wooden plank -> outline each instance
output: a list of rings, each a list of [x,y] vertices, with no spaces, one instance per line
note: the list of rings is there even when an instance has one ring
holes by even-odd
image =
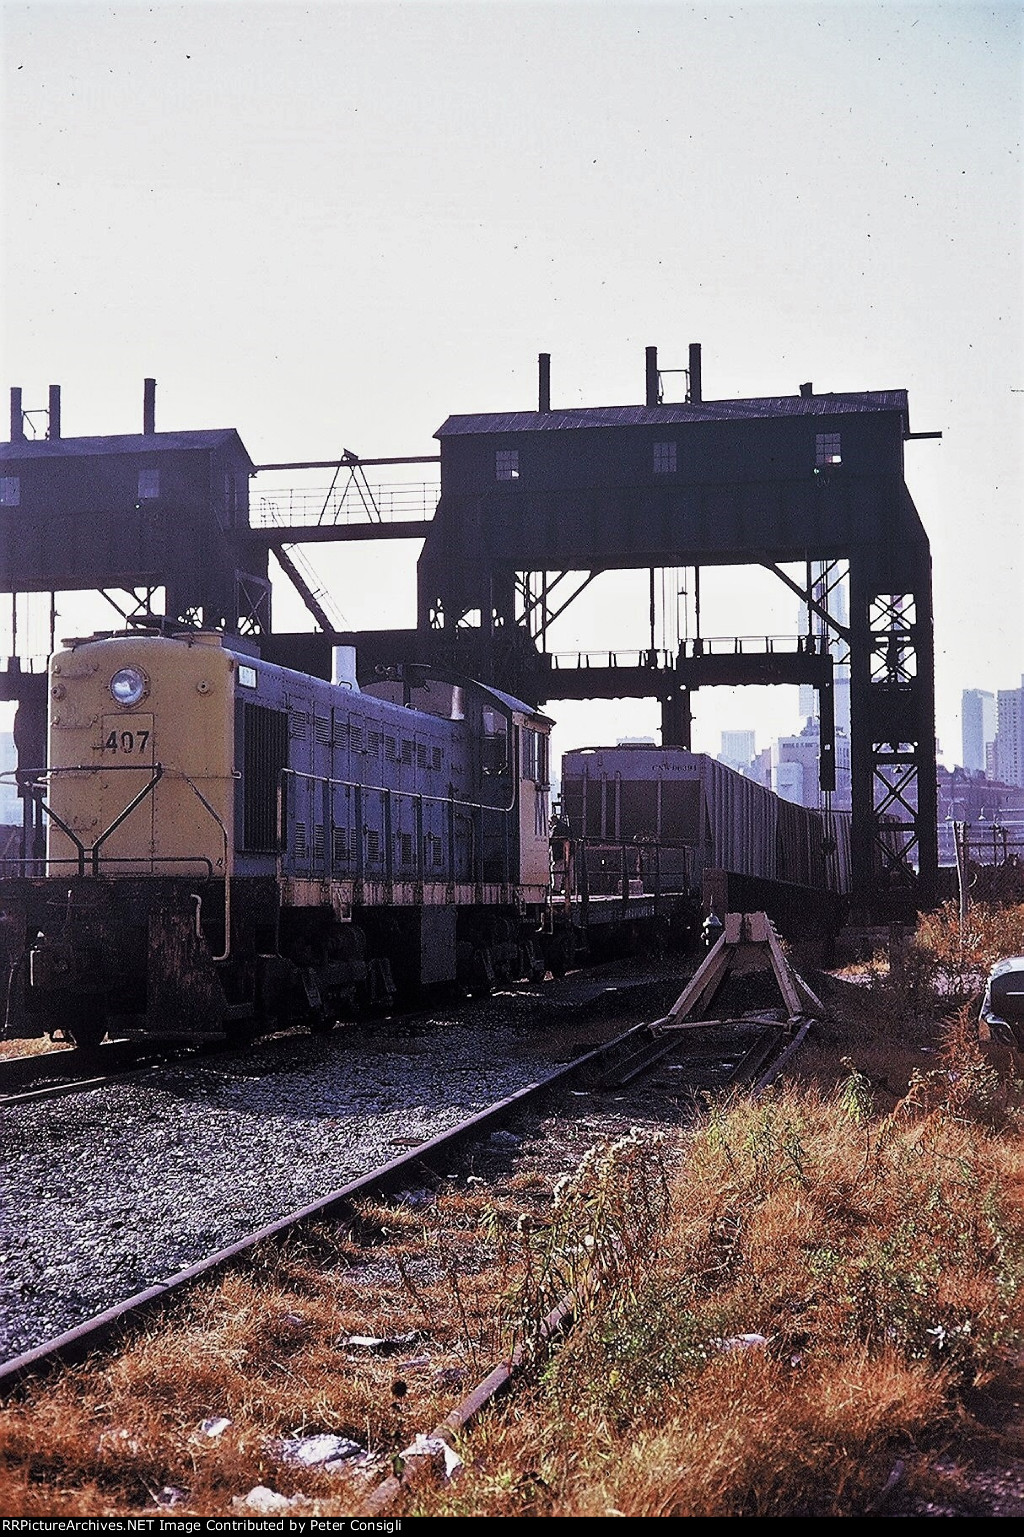
[[[657,1023],[659,1029],[666,1032],[688,1030],[713,1026],[735,1026],[739,1025],[766,1026],[774,1026],[781,1030],[785,1028],[784,1023],[775,1018],[751,1015],[738,1018],[715,1018],[696,1020],[672,1021],[668,1019]]]
[[[666,1015],[651,1027],[659,1030],[697,1028],[722,1021],[706,1019],[686,1020],[687,1015],[702,1012],[708,1005],[734,963],[740,945],[766,950],[791,1021],[809,1012],[824,1018],[826,1010],[811,988],[789,963],[776,930],[764,912],[749,913],[725,913],[723,932]]]
[[[772,926],[769,921],[766,913],[758,911],[744,915],[744,938],[746,942],[756,944],[763,944],[769,941]]]
[[[712,993],[720,983],[732,963],[734,947],[727,944],[723,934],[712,948],[676,1001],[668,1011],[667,1017],[675,1019],[692,1011],[703,997],[709,985]]]
[[[689,1012],[699,1012],[708,1008],[732,967],[732,963],[735,958],[734,951],[722,967],[719,975],[710,977]]]
[[[787,1008],[791,1017],[797,1017],[801,1012],[800,999],[794,984],[789,963],[782,949],[781,943],[774,930],[770,929],[766,938],[775,974]]]
[[[825,1006],[798,972],[793,969],[792,974],[796,987],[810,1007],[810,1012],[821,1018],[826,1017],[827,1011]]]

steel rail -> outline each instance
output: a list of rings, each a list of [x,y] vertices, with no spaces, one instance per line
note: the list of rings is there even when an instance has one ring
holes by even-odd
[[[0,1059],[0,1109],[61,1097],[118,1082],[164,1067],[238,1050],[240,1043],[218,1033],[204,1034],[196,1033],[178,1038],[147,1037],[141,1041],[118,1037],[92,1048],[75,1047]],[[388,1014],[395,1027],[407,1028],[413,1021],[429,1018],[429,1011],[419,1006]],[[584,1006],[594,1005],[609,989],[600,981],[600,972],[615,964],[604,962],[582,970],[595,972],[594,992],[585,994]],[[253,1043],[256,1047],[296,1027],[303,1036],[302,1026],[284,1026],[257,1035]],[[624,1001],[635,987],[643,988],[647,983],[617,983],[612,991]],[[123,1066],[105,1065],[101,1059],[115,1054],[129,1058]],[[88,1076],[68,1077],[70,1070],[76,1072],[88,1065]],[[352,1022],[352,1030],[364,1029],[366,1021]]]
[[[617,1053],[624,1055],[625,1082],[636,1077],[637,1050],[650,1043],[650,1023],[641,1022],[494,1104],[374,1170],[264,1226],[249,1235],[120,1302],[53,1339],[0,1364],[0,1397],[59,1366],[76,1362],[123,1332],[130,1324],[207,1277],[211,1277],[264,1242],[277,1241],[298,1227],[348,1211],[360,1198],[401,1188],[411,1174],[486,1132],[550,1090],[594,1068],[605,1066],[603,1081],[606,1086],[615,1076],[606,1064]],[[774,1031],[768,1029],[740,1059],[729,1076],[730,1084],[760,1072],[751,1089],[757,1095],[775,1079],[804,1041],[812,1022],[805,1021],[793,1039],[784,1040],[780,1054],[763,1050],[769,1039],[778,1042]],[[472,1413],[506,1384],[519,1362],[497,1368],[472,1396]],[[643,1065],[652,1066],[668,1053],[660,1049]],[[573,1312],[570,1298],[561,1307],[563,1319]]]
[[[122,1074],[114,1074],[89,1078],[65,1080],[34,1089],[30,1089],[6,1095],[0,1098],[0,1110],[19,1105],[41,1102],[107,1086],[131,1075],[127,1072]]]
[[[177,1045],[151,1040],[132,1042],[118,1039],[92,1049],[74,1048],[72,1052],[41,1053],[31,1057],[9,1059],[0,1065],[0,1111],[23,1104],[38,1103],[126,1081],[156,1069],[220,1054],[237,1048],[225,1037],[190,1038]],[[56,1076],[56,1062],[73,1057],[81,1068],[88,1064],[88,1076]],[[116,1059],[105,1065],[101,1059],[109,1054]],[[14,1080],[9,1090],[1,1088],[7,1079]],[[35,1063],[41,1064],[34,1076],[29,1069]],[[72,1069],[77,1064],[69,1060],[67,1066]],[[33,1084],[33,1078],[45,1080]]]
[[[206,1277],[211,1277],[260,1244],[280,1238],[296,1228],[347,1210],[360,1198],[397,1188],[438,1154],[448,1154],[464,1142],[473,1140],[545,1092],[594,1066],[648,1027],[641,1023],[529,1085],[395,1159],[271,1223],[119,1303],[46,1343],[0,1364],[0,1395],[10,1392],[27,1379],[61,1365],[79,1360],[122,1330],[129,1323]]]
[[[57,1339],[0,1367],[0,1392],[14,1388],[63,1362],[82,1356],[125,1326],[131,1316],[163,1302],[175,1290],[211,1274],[262,1241],[278,1237],[296,1225],[350,1204],[357,1196],[401,1183],[411,1166],[422,1165],[427,1154],[448,1149],[479,1132],[550,1087],[573,1076],[618,1049],[627,1052],[628,1077],[635,1077],[636,1043],[649,1035],[650,1025],[641,1023],[540,1080],[365,1177],[267,1227]],[[393,1472],[365,1496],[358,1515],[373,1518],[392,1510],[403,1493],[410,1492],[429,1476],[437,1457],[499,1396],[511,1390],[525,1371],[536,1362],[536,1346],[550,1350],[561,1334],[572,1328],[586,1300],[600,1283],[600,1276],[591,1276],[565,1294],[542,1322],[536,1339],[529,1348],[521,1342],[507,1359],[501,1361],[425,1436],[417,1436]],[[727,1081],[732,1083],[746,1071],[748,1079],[760,1069],[761,1075],[751,1086],[751,1095],[758,1097],[792,1059],[809,1032],[812,1021],[804,1020],[795,1036],[767,1027],[735,1066]],[[658,1043],[650,1064],[666,1055],[662,1042]],[[781,1044],[782,1051],[764,1052],[765,1043]]]
[[[507,1360],[500,1362],[425,1436],[416,1438],[412,1445],[427,1443],[424,1451],[406,1456],[401,1470],[388,1476],[370,1492],[359,1514],[373,1518],[391,1509],[403,1493],[414,1488],[428,1475],[433,1463],[431,1448],[451,1443],[494,1399],[508,1391],[525,1369],[536,1362],[535,1345],[551,1348],[559,1336],[572,1327],[583,1305],[600,1283],[600,1277],[588,1276],[579,1287],[566,1293],[541,1323],[536,1341],[516,1346]],[[750,1088],[755,1099],[771,1083],[800,1047],[813,1022],[806,1020],[793,1038],[784,1041],[784,1047]],[[734,1084],[759,1058],[758,1052],[773,1031],[767,1026],[748,1052],[744,1054],[727,1081]],[[659,1050],[651,1065],[667,1053]]]

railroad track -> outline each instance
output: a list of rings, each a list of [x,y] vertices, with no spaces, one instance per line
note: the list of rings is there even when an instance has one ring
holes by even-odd
[[[107,1086],[150,1068],[247,1050],[242,1044],[220,1036],[117,1038],[95,1047],[59,1049],[0,1060],[0,1109],[58,1098]],[[615,975],[616,962],[604,962],[578,972],[574,989],[579,1004],[583,1006],[608,998],[621,1002],[646,983],[622,983],[609,987],[601,975]],[[388,1015],[385,1028],[401,1035],[430,1016],[421,1006]],[[299,1026],[256,1038],[249,1046],[256,1049],[265,1041],[291,1034],[303,1039],[305,1031]],[[352,1026],[349,1032],[342,1026],[334,1039],[375,1028],[373,1019]],[[525,982],[508,990],[528,992],[534,986]]]
[[[230,1043],[219,1038],[206,1040],[171,1038],[149,1038],[142,1042],[119,1038],[89,1049],[76,1047],[4,1059],[0,1064],[0,1108],[43,1101],[102,1087],[170,1062],[212,1056],[231,1049]]]
[[[453,1161],[471,1144],[480,1145],[511,1120],[540,1105],[545,1098],[573,1084],[585,1084],[590,1095],[607,1095],[636,1082],[662,1064],[672,1051],[685,1051],[692,1064],[715,1063],[718,1087],[733,1082],[761,1082],[782,1056],[796,1050],[806,1031],[792,1039],[782,1030],[740,1020],[723,1023],[716,1039],[694,1054],[691,1039],[684,1048],[678,1038],[656,1036],[647,1024],[634,1025],[602,1045],[585,1052],[518,1091],[504,1097],[447,1130],[420,1143],[390,1161],[212,1253],[201,1260],[107,1308],[94,1317],[0,1364],[0,1393],[10,1392],[20,1383],[60,1364],[78,1360],[160,1307],[178,1299],[199,1282],[215,1276],[263,1244],[276,1241],[311,1224],[349,1217],[359,1201],[389,1195],[450,1171]]]

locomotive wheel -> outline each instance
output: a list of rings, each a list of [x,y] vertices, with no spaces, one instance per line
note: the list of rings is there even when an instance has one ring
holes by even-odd
[[[470,982],[469,991],[471,997],[480,998],[490,996],[496,984],[496,974],[490,947],[482,945],[474,951],[473,962],[474,974]]]
[[[73,1042],[80,1050],[89,1051],[98,1048],[106,1033],[107,1027],[105,1015],[101,1013],[86,1018],[77,1018],[73,1026],[62,1026],[65,1038]]]
[[[568,930],[564,930],[555,935],[548,952],[548,965],[554,977],[563,977],[574,961],[576,953],[576,943],[574,934]]]
[[[542,949],[536,940],[528,939],[522,947],[522,966],[521,975],[533,982],[543,981],[547,968]]]
[[[257,1022],[253,1017],[245,1018],[225,1018],[222,1027],[225,1038],[232,1047],[243,1048],[252,1044],[259,1032]]]
[[[54,990],[47,995],[45,1003],[37,1017],[52,1041],[62,1040],[83,1050],[95,1049],[103,1039],[107,1029],[107,1013],[104,1001],[94,995],[84,997],[71,991]]]
[[[329,1012],[324,1012],[310,1017],[308,1028],[311,1034],[318,1037],[327,1037],[333,1033],[339,1021]]]

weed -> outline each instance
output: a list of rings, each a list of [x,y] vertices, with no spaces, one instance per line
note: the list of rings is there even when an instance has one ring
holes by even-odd
[[[909,1489],[931,1490],[928,1455],[978,1428],[971,1414],[990,1384],[1011,1380],[1024,1338],[1024,1100],[1014,1058],[984,1051],[959,988],[1012,931],[1005,915],[953,945],[950,913],[936,915],[868,986],[849,987],[850,1018],[829,1028],[814,1062],[817,1081],[773,1090],[757,1102],[736,1094],[707,1100],[684,1143],[639,1132],[593,1148],[555,1189],[533,1173],[516,1173],[500,1191],[472,1185],[437,1190],[421,1205],[367,1204],[348,1230],[312,1229],[283,1247],[266,1246],[123,1350],[68,1373],[0,1411],[0,1507],[26,1515],[153,1514],[153,1491],[170,1484],[189,1493],[179,1513],[230,1514],[232,1498],[259,1482],[304,1495],[317,1513],[349,1515],[360,1506],[364,1485],[312,1470],[281,1470],[269,1449],[275,1436],[329,1432],[351,1436],[386,1462],[417,1430],[432,1427],[489,1367],[523,1344],[536,1366],[508,1404],[481,1418],[466,1444],[463,1480],[408,1496],[410,1512],[450,1516],[866,1516],[898,1457]],[[576,1323],[551,1354],[539,1351],[545,1319],[568,1293],[576,1298]],[[212,1438],[201,1423],[223,1417],[231,1426]],[[358,1349],[353,1335],[395,1347]]]
[[[1024,905],[1006,906],[977,902],[970,903],[965,923],[961,926],[957,904],[949,902],[921,918],[917,929],[917,943],[933,957],[944,994],[954,1008],[966,1003],[978,989],[991,965],[1000,958],[1024,953]]]
[[[556,1184],[550,1218],[543,1226],[525,1213],[518,1224],[520,1272],[507,1300],[512,1345],[535,1349],[542,1339],[545,1321],[565,1297],[574,1296],[578,1313],[587,1311],[599,1286],[615,1289],[620,1295],[632,1296],[648,1266],[657,1260],[668,1204],[668,1185],[659,1142],[633,1132],[611,1145],[597,1145],[588,1151],[576,1172]]]

